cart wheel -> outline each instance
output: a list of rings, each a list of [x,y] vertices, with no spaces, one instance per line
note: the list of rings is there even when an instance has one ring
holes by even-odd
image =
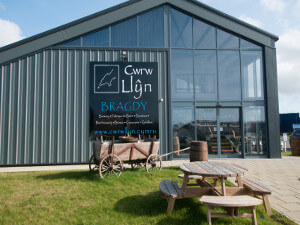
[[[123,168],[122,162],[121,161],[119,157],[115,155],[107,155],[101,160],[99,168],[99,174],[101,178],[103,178],[107,176],[111,176],[114,175],[118,177],[121,175]]]
[[[160,171],[162,167],[162,160],[160,156],[156,154],[151,154],[147,159],[145,166],[148,173],[154,171]]]
[[[99,164],[96,163],[94,155],[92,155],[89,161],[89,169],[90,171],[94,171],[99,169]]]
[[[141,168],[143,167],[142,163],[136,162],[131,162],[130,164],[132,169],[136,169]]]

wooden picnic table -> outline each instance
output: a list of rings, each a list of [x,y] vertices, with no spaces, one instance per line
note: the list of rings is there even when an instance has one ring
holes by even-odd
[[[242,179],[241,176],[248,170],[241,166],[235,164],[222,162],[210,161],[198,161],[196,162],[185,163],[180,166],[180,168],[184,173],[183,182],[181,188],[191,197],[199,195],[202,195],[204,191],[203,187],[197,189],[193,188],[187,188],[187,183],[188,185],[190,175],[196,175],[200,176],[204,179],[209,178],[220,179],[221,183],[221,195],[226,196],[226,191],[225,182],[228,177],[236,177],[239,189],[243,187]],[[210,188],[207,185],[206,188]]]

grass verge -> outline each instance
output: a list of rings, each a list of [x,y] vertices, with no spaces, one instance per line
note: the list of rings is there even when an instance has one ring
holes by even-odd
[[[181,184],[182,181],[176,176],[182,172],[177,168],[164,168],[160,173],[146,173],[145,169],[131,170],[126,170],[119,178],[113,177],[100,179],[98,173],[92,173],[88,171],[66,171],[11,173],[0,173],[0,224],[109,224],[175,224],[206,224],[206,210],[205,206],[199,204],[197,198],[176,200],[175,205],[174,212],[170,215],[165,214],[167,206],[166,200],[162,199],[158,188],[159,182],[165,179],[176,180]],[[263,206],[257,206],[257,216],[258,224],[295,224],[277,212],[271,217],[267,216]],[[213,224],[251,224],[251,218],[213,218]],[[246,211],[249,209],[243,209],[240,211]]]

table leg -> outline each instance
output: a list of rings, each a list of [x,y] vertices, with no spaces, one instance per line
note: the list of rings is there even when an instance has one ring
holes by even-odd
[[[187,184],[189,180],[189,176],[186,174],[184,174],[182,186],[181,188],[184,189],[187,187]]]
[[[241,175],[237,175],[236,179],[238,184],[238,187],[243,187],[243,183],[242,180]]]
[[[225,182],[225,178],[223,177],[221,177],[221,181],[222,195],[225,196],[226,196],[226,191]]]

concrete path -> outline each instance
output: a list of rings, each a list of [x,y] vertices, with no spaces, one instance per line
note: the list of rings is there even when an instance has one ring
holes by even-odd
[[[216,159],[216,161],[222,161],[235,163],[247,168],[248,168],[248,172],[244,175],[249,178],[253,178],[269,186],[272,190],[272,194],[269,198],[271,207],[285,215],[300,225],[300,157],[292,157],[288,156],[281,159]],[[12,172],[35,171],[64,170],[77,170],[88,169],[88,165],[64,165],[62,166],[45,166],[23,167],[0,167],[0,172]],[[167,161],[163,162],[163,167],[174,166],[178,166],[183,163],[189,161],[185,160],[175,160],[173,161]]]

